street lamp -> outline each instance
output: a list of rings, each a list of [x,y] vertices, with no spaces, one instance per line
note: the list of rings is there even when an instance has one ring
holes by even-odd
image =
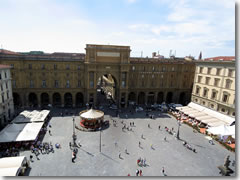
[[[72,134],[73,142],[73,146],[76,147],[76,141],[77,137],[75,133],[75,116],[73,116],[73,136]]]
[[[100,141],[99,144],[100,142],[99,146],[99,150],[101,153],[101,132],[102,128],[101,127],[99,128],[100,132]]]
[[[180,120],[176,121],[178,122],[178,129],[176,138],[179,140],[180,138],[179,137],[179,133],[181,122]],[[182,115],[182,113],[180,118],[181,120]]]

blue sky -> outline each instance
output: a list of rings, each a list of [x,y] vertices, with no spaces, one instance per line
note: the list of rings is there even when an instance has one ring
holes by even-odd
[[[85,52],[86,44],[99,44],[126,45],[131,46],[131,56],[141,56],[141,50],[144,56],[150,56],[155,50],[168,58],[170,50],[176,52],[176,56],[183,57],[189,55],[198,57],[201,50],[203,54],[203,58],[215,56],[227,56],[235,54],[235,0],[132,0],[67,0],[0,0],[0,44],[5,49],[16,51],[23,51],[40,50],[46,52]]]

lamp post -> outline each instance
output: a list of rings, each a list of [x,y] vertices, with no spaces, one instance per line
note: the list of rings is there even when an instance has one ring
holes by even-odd
[[[73,136],[72,134],[73,142],[73,146],[76,147],[76,140],[77,138],[75,132],[75,116],[73,116]]]
[[[101,132],[102,128],[101,127],[99,128],[100,132],[100,139],[99,150],[101,153]]]
[[[179,133],[181,122],[182,121],[178,120],[178,129],[176,138],[179,140],[180,138],[179,137]],[[182,117],[182,113],[180,118],[181,120]]]

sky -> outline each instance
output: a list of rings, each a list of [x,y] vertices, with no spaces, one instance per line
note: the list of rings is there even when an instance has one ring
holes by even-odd
[[[47,53],[58,52],[66,52],[85,53],[86,44],[125,45],[131,47],[131,57],[151,57],[154,51],[169,58],[170,51],[178,57],[184,57],[190,55],[198,58],[201,51],[203,58],[218,56],[235,56],[235,0],[130,0],[0,0],[0,42],[1,48],[18,52],[39,51],[43,51]]]

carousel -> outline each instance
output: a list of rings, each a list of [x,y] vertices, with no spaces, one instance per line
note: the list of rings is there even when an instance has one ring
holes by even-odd
[[[103,112],[99,110],[95,110],[91,108],[90,110],[84,110],[79,113],[80,117],[80,126],[81,126],[88,129],[88,128],[91,129],[96,129],[100,127],[103,123],[104,119],[104,112]]]

